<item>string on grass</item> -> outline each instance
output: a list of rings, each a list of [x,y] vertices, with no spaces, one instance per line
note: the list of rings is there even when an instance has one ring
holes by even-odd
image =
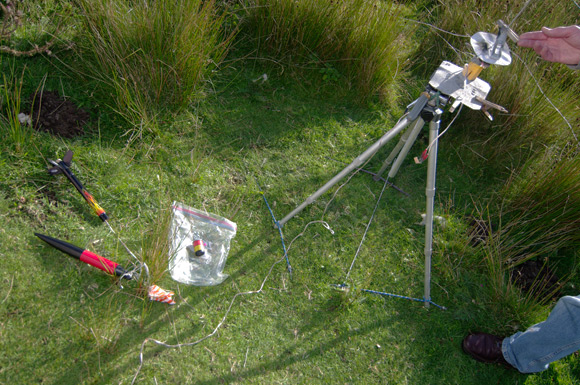
[[[365,229],[363,236],[360,242],[345,279],[345,283],[341,285],[330,285],[338,287],[347,287],[347,282],[352,269],[359,254],[367,233],[373,220],[385,190],[387,186],[395,186],[386,178],[380,178],[384,183],[380,194],[376,202],[374,209]],[[288,247],[288,250],[294,241],[299,237],[303,236],[308,226],[314,223],[321,223],[333,234],[335,233],[323,219],[330,205],[337,195],[340,190],[360,171],[364,171],[363,167],[370,161],[372,155],[363,165],[352,172],[344,183],[343,183],[336,189],[331,198],[326,204],[321,217],[321,220],[309,222],[304,228],[303,231],[294,238]],[[376,294],[431,304],[443,310],[447,310],[445,307],[437,304],[430,299],[421,299],[371,290],[365,289],[361,289],[362,292]],[[275,223],[278,224],[265,196],[259,184],[256,179],[256,182]],[[445,129],[434,141],[438,140],[451,126],[459,114],[461,107],[454,118]],[[278,226],[280,232],[283,248],[287,256],[287,253],[281,228]],[[400,121],[408,114],[405,114],[398,120]]]
[[[384,180],[384,184],[377,200],[370,218],[367,224],[361,240],[348,270],[343,285],[335,285],[341,287],[346,287],[351,272],[357,259],[369,229],[371,225],[385,190],[390,184],[388,176]],[[420,299],[393,294],[374,291],[366,289],[361,289],[361,291],[376,294],[380,294],[385,296],[389,296],[421,302],[427,302],[434,305],[439,308],[446,310],[445,307],[435,304],[430,298],[426,299]],[[431,148],[439,139],[444,134],[445,134],[455,121],[461,110],[464,104],[462,104],[452,120],[448,125],[429,145],[425,152],[429,152]]]
[[[349,278],[351,272],[358,257],[368,231],[373,220],[385,190],[389,184],[388,177],[384,179],[384,183],[380,194],[375,204],[374,209],[368,222],[358,247],[345,278],[344,283],[339,285],[331,285],[340,288],[344,288],[348,287],[347,282]],[[443,310],[447,310],[445,307],[437,304],[430,299],[425,298],[421,299],[400,295],[366,289],[360,289],[362,292],[403,299],[419,302],[428,303],[433,305]],[[453,120],[446,129],[445,131],[450,127],[454,120]],[[435,141],[440,137],[438,136]]]
[[[437,304],[431,300],[426,300],[425,298],[421,299],[407,296],[389,293],[372,290],[366,289],[359,289],[361,292],[379,295],[383,296],[396,298],[408,300],[418,302],[431,304],[443,310],[447,310],[447,308],[443,306]],[[348,285],[344,284],[332,284],[331,286],[335,287],[341,290],[348,289],[352,288]]]
[[[150,276],[149,268],[146,263],[138,258],[128,247],[125,243],[115,231],[108,221],[104,221],[108,227],[112,234],[116,235],[118,240],[127,252],[135,261],[135,263],[132,263],[133,267],[127,274],[133,275],[139,269],[139,276],[141,276],[144,269],[146,279],[144,280],[145,286],[149,286]]]
[[[380,178],[384,183],[380,194],[376,202],[374,209],[365,229],[364,233],[358,247],[345,279],[345,283],[341,285],[334,285],[332,286],[347,287],[346,283],[357,259],[371,224],[373,220],[385,190],[387,186],[394,186],[388,179],[388,178]],[[366,165],[374,155],[374,154],[369,157],[365,163],[351,173],[345,182],[340,185],[335,191],[330,199],[325,206],[320,221],[309,222],[301,233],[297,237],[304,235],[305,230],[310,224],[320,222],[329,230],[334,234],[333,230],[330,227],[323,219],[330,205],[337,195],[340,190],[360,171],[364,171]],[[446,308],[435,303],[430,299],[420,299],[370,290],[365,289],[361,289],[361,291],[375,294],[379,294],[421,302],[427,302],[441,309],[446,310]],[[281,236],[282,244],[286,254],[287,254],[281,229],[277,222],[273,213],[261,188],[256,180],[261,194],[262,194],[274,221],[278,226]],[[438,135],[434,142],[438,140],[451,126],[461,111],[462,104],[454,118],[440,135]],[[398,124],[408,114],[404,114],[397,123]]]
[[[234,295],[223,317],[211,333],[195,341],[186,343],[174,344],[170,344],[151,338],[147,338],[142,342],[139,355],[139,359],[140,363],[131,383],[133,385],[135,382],[142,368],[144,361],[143,353],[146,344],[150,342],[166,348],[179,348],[198,345],[200,343],[214,336],[226,320],[236,300],[239,296],[253,294],[257,294],[262,292],[265,284],[274,268],[279,263],[285,259],[281,258],[273,263],[258,289],[257,290],[238,293]]]
[[[347,282],[352,269],[360,252],[361,248],[374,217],[383,194],[387,186],[394,186],[388,179],[388,178],[379,178],[384,182],[383,187],[375,205],[374,209],[365,229],[365,231],[346,276],[345,283],[338,285],[330,285],[336,287],[343,288],[348,287]],[[400,295],[365,289],[360,289],[362,292],[386,296],[431,304],[443,310],[447,310],[447,308],[437,304],[430,299],[421,299]],[[362,168],[370,161],[368,160],[359,168],[354,171],[345,182],[338,187],[329,201],[326,205],[321,218],[323,218],[330,204],[335,198],[338,192],[343,187],[360,171],[366,171]],[[448,130],[455,120],[454,118],[451,123],[447,127],[442,134],[438,136],[436,140],[444,133]],[[327,223],[321,220],[322,223],[334,234],[334,233],[330,228]],[[309,223],[299,235],[303,235],[309,224],[317,222],[317,221]],[[461,110],[458,110],[457,116],[458,115]]]
[[[143,353],[146,345],[149,342],[167,348],[180,348],[197,345],[215,335],[222,326],[226,320],[237,298],[244,295],[257,294],[261,293],[275,266],[285,260],[289,260],[287,254],[290,250],[294,242],[305,234],[307,228],[311,225],[316,223],[320,223],[333,234],[335,233],[325,221],[312,221],[306,224],[301,233],[294,237],[285,250],[284,256],[273,263],[262,281],[260,287],[256,290],[236,293],[231,300],[227,309],[219,323],[216,326],[211,333],[195,341],[175,344],[171,344],[151,338],[147,338],[142,342],[139,355],[139,366],[132,380],[131,384],[134,384],[142,368],[144,361]]]
[[[510,26],[514,24],[517,19],[524,11],[528,6],[530,4],[531,0],[527,0],[525,4],[524,4],[520,10],[512,20],[510,24]]]
[[[370,217],[358,247],[345,278],[345,282],[349,280],[349,276],[359,254],[363,243],[366,237],[368,231],[373,220],[384,192],[388,184],[388,177],[386,177],[380,194],[377,200],[373,211],[371,217]]]
[[[376,202],[374,209],[365,229],[364,233],[358,247],[349,269],[346,275],[344,283],[340,285],[332,285],[337,287],[342,288],[348,287],[347,282],[359,254],[369,228],[373,220],[384,192],[389,184],[388,177],[386,177],[381,192]],[[377,291],[365,289],[360,289],[362,292],[403,299],[419,302],[427,303],[432,304],[437,307],[443,310],[446,310],[446,308],[433,302],[430,298],[425,300],[425,298],[421,299],[400,295]],[[454,122],[451,122],[448,127]]]
[[[363,292],[384,296],[392,297],[397,298],[404,299],[417,302],[428,303],[442,310],[447,310],[447,308],[443,306],[437,304],[430,299],[424,299],[426,298],[420,299],[411,297],[400,295],[389,293],[372,290],[364,289],[359,289]]]

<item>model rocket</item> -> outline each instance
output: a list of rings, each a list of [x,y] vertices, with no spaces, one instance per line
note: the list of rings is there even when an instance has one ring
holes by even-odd
[[[92,195],[86,190],[70,169],[70,166],[73,155],[72,151],[68,150],[63,159],[58,159],[57,161],[49,160],[49,162],[54,166],[47,171],[52,175],[56,175],[62,172],[70,181],[84,198],[91,207],[97,216],[103,221],[107,221],[108,217],[104,210],[99,205]]]
[[[121,277],[127,279],[131,279],[132,277],[123,267],[118,264],[88,250],[80,248],[64,241],[60,240],[44,235],[37,233],[34,234],[45,242],[57,249],[79,260],[99,269],[104,271],[109,274]]]

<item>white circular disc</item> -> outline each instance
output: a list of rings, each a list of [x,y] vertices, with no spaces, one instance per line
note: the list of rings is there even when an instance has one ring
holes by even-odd
[[[478,32],[471,37],[470,42],[476,54],[480,59],[489,64],[504,65],[509,65],[511,62],[511,57],[508,45],[504,43],[502,50],[494,55],[492,51],[495,42],[497,38],[497,36],[493,34],[485,32]]]

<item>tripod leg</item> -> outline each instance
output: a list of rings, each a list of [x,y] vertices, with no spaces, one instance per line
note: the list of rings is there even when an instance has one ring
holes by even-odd
[[[277,223],[281,227],[293,217],[314,201],[352,171],[361,166],[364,162],[370,158],[382,147],[409,125],[410,121],[405,117],[390,130],[386,133],[376,142],[356,158],[350,164],[318,190],[310,196],[300,205],[285,217]]]
[[[388,177],[393,178],[395,177],[401,165],[405,159],[410,149],[414,143],[418,135],[423,127],[425,122],[422,118],[418,118],[410,133],[409,137],[408,137],[389,172]]]
[[[412,107],[408,114],[408,121],[417,121],[414,127],[406,131],[399,142],[392,151],[388,158],[385,161],[376,176],[374,177],[375,181],[379,180],[382,174],[400,152],[403,147],[408,141],[411,136],[411,145],[415,140],[420,130],[418,127],[423,127],[424,121],[419,122],[421,113],[431,98],[428,92],[423,92],[418,99],[408,106],[408,109]],[[396,167],[396,171],[391,170],[389,177],[394,177],[402,161],[405,157],[408,151],[408,146],[402,157],[400,155],[401,161],[398,160],[399,165]]]
[[[408,140],[411,135],[411,132],[416,128],[417,122],[413,126],[408,128],[403,134],[401,138],[395,147],[384,162],[381,168],[374,177],[375,181],[378,181],[384,172],[392,163],[400,152],[404,145]]]
[[[424,291],[425,307],[429,307],[430,303],[431,264],[433,233],[434,200],[435,194],[436,168],[438,148],[438,142],[437,138],[439,134],[440,116],[436,115],[429,125],[429,141],[431,148],[429,152],[427,177],[426,190],[426,206],[425,229],[425,270]]]

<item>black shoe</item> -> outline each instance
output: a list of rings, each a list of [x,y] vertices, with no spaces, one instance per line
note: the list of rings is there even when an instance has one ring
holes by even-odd
[[[502,352],[502,344],[503,338],[487,333],[476,333],[469,335],[463,340],[462,345],[464,352],[476,360],[481,362],[490,363],[499,363],[508,367],[513,368],[505,359]]]

